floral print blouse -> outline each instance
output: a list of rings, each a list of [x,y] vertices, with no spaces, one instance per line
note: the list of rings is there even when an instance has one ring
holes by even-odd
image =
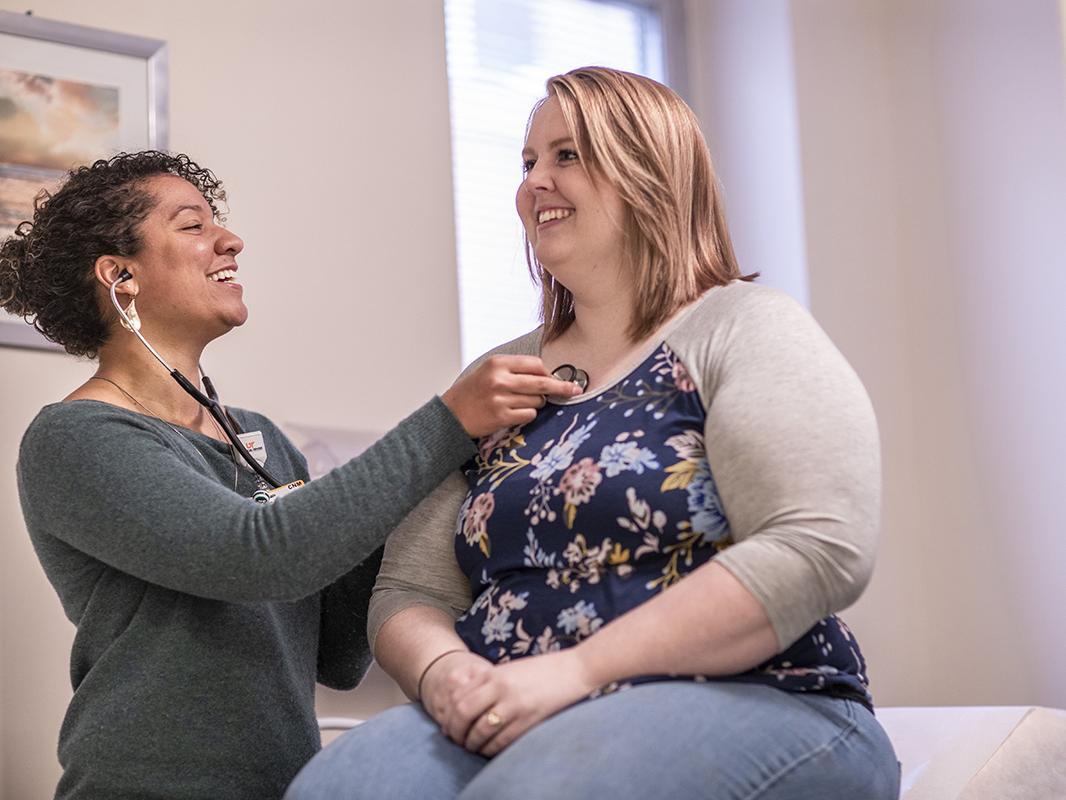
[[[596,396],[563,405],[548,403],[530,424],[500,431],[479,441],[479,453],[462,467],[470,489],[459,513],[455,543],[458,564],[470,581],[474,601],[455,628],[470,649],[497,663],[572,646],[592,635],[604,625],[681,580],[731,544],[730,527],[715,486],[704,444],[705,410],[691,378],[676,354],[664,343],[622,381]],[[747,673],[724,679],[765,684],[791,691],[822,691],[871,704],[863,657],[849,629],[834,615],[818,623],[783,652]],[[667,676],[644,676],[628,683],[662,680]]]

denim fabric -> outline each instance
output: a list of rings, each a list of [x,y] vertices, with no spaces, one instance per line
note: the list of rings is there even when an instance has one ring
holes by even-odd
[[[787,692],[764,686],[713,681],[705,683],[671,682],[644,684],[574,706],[539,724],[491,761],[469,753],[447,740],[417,704],[393,708],[339,738],[305,766],[285,795],[286,800],[365,798],[493,800],[556,798],[705,798],[709,800],[897,800],[900,772],[890,741],[872,714],[858,702],[821,695]]]

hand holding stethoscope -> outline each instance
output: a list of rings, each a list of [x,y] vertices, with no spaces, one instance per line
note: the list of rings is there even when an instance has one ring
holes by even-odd
[[[583,393],[587,389],[589,382],[589,376],[587,372],[568,363],[559,366],[551,373],[554,378],[577,385]]]

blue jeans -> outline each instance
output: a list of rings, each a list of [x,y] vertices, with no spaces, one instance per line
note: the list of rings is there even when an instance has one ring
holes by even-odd
[[[811,694],[791,693],[763,685],[717,682],[701,683],[676,681],[644,684],[571,707],[540,723],[492,760],[468,752],[448,740],[421,707],[415,704],[393,708],[343,735],[317,755],[298,773],[284,800],[367,798],[411,799],[592,798],[706,798],[716,800],[897,800],[900,774],[891,743],[873,715],[857,702]]]

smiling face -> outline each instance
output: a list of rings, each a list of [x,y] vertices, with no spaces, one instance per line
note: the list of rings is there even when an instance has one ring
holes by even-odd
[[[217,223],[210,207],[194,185],[171,174],[147,179],[143,188],[156,199],[156,204],[139,228],[143,245],[137,255],[127,260],[127,269],[134,275],[137,306],[146,326],[151,325],[157,335],[190,336],[205,343],[244,323],[249,315],[242,297],[244,288],[236,281],[236,257],[243,248],[243,240]]]
[[[623,259],[625,207],[617,191],[601,178],[594,182],[580,161],[576,144],[567,126],[559,101],[553,96],[542,103],[532,119],[522,156],[525,177],[516,194],[516,206],[537,261],[557,280],[576,294],[596,276],[597,280],[608,277],[613,281],[618,279]]]

